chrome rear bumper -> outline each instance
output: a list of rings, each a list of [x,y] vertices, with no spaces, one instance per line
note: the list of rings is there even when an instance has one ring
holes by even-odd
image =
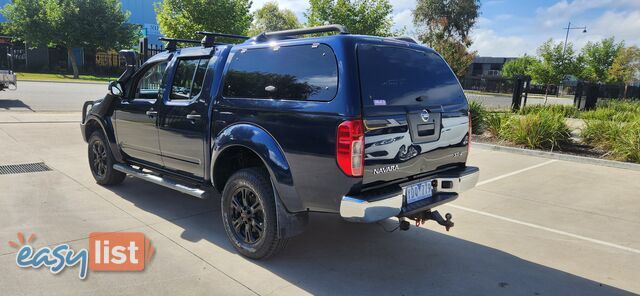
[[[362,222],[367,223],[379,221],[388,218],[401,215],[404,204],[404,195],[401,187],[399,185],[396,190],[382,194],[372,194],[360,196],[344,196],[341,201],[340,208],[340,214],[344,219],[355,222]],[[434,195],[442,194],[455,195],[475,187],[479,177],[479,169],[476,167],[467,167],[462,170],[455,172],[449,172],[442,174],[424,178],[424,180],[435,180],[437,183],[434,190]],[[442,202],[425,205],[425,210],[438,205],[442,204]],[[433,200],[441,200],[437,198]]]

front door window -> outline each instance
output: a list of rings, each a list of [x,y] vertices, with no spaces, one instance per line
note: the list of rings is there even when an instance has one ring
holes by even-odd
[[[138,82],[135,94],[135,98],[150,99],[157,99],[159,91],[160,91],[165,72],[167,66],[167,62],[160,62],[162,63],[155,64],[144,73]]]

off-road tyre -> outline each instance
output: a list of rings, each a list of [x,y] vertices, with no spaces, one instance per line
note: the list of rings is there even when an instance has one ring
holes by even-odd
[[[92,175],[98,184],[107,186],[110,185],[117,185],[125,180],[126,174],[116,170],[113,168],[113,164],[117,162],[115,160],[104,135],[101,131],[96,131],[91,134],[88,143],[88,160]]]
[[[231,176],[225,185],[222,195],[221,204],[222,219],[226,234],[234,247],[240,254],[252,259],[266,259],[281,251],[286,245],[287,239],[278,238],[277,211],[274,194],[268,174],[264,169],[256,168],[246,168],[238,171]]]

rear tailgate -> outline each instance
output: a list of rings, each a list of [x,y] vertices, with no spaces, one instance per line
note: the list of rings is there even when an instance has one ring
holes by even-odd
[[[411,48],[398,45],[358,44],[358,59],[365,130],[364,170],[363,183],[370,185],[408,178],[466,163],[469,129],[468,104],[458,80],[444,60],[432,50]]]

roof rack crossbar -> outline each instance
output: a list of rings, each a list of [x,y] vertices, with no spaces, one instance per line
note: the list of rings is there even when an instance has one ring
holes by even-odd
[[[216,41],[216,37],[232,38],[237,39],[246,40],[250,38],[251,37],[233,34],[220,33],[203,31],[197,31],[196,34],[204,35],[201,42],[205,47],[210,47],[216,44],[223,44],[221,43],[217,43]]]
[[[321,33],[332,32],[336,32],[340,34],[349,34],[348,30],[342,25],[333,24],[331,25],[327,25],[308,28],[294,29],[278,31],[269,32],[265,32],[257,36],[257,39],[266,39],[272,37],[278,37],[297,36],[301,35]]]
[[[174,38],[161,37],[157,40],[168,42],[166,49],[169,51],[175,51],[177,48],[177,43],[186,43],[199,44],[202,42],[199,40],[186,39]]]
[[[217,37],[222,37],[239,39],[246,40],[250,38],[251,37],[241,35],[231,34],[221,33],[202,31],[197,31],[196,33],[201,35]]]

